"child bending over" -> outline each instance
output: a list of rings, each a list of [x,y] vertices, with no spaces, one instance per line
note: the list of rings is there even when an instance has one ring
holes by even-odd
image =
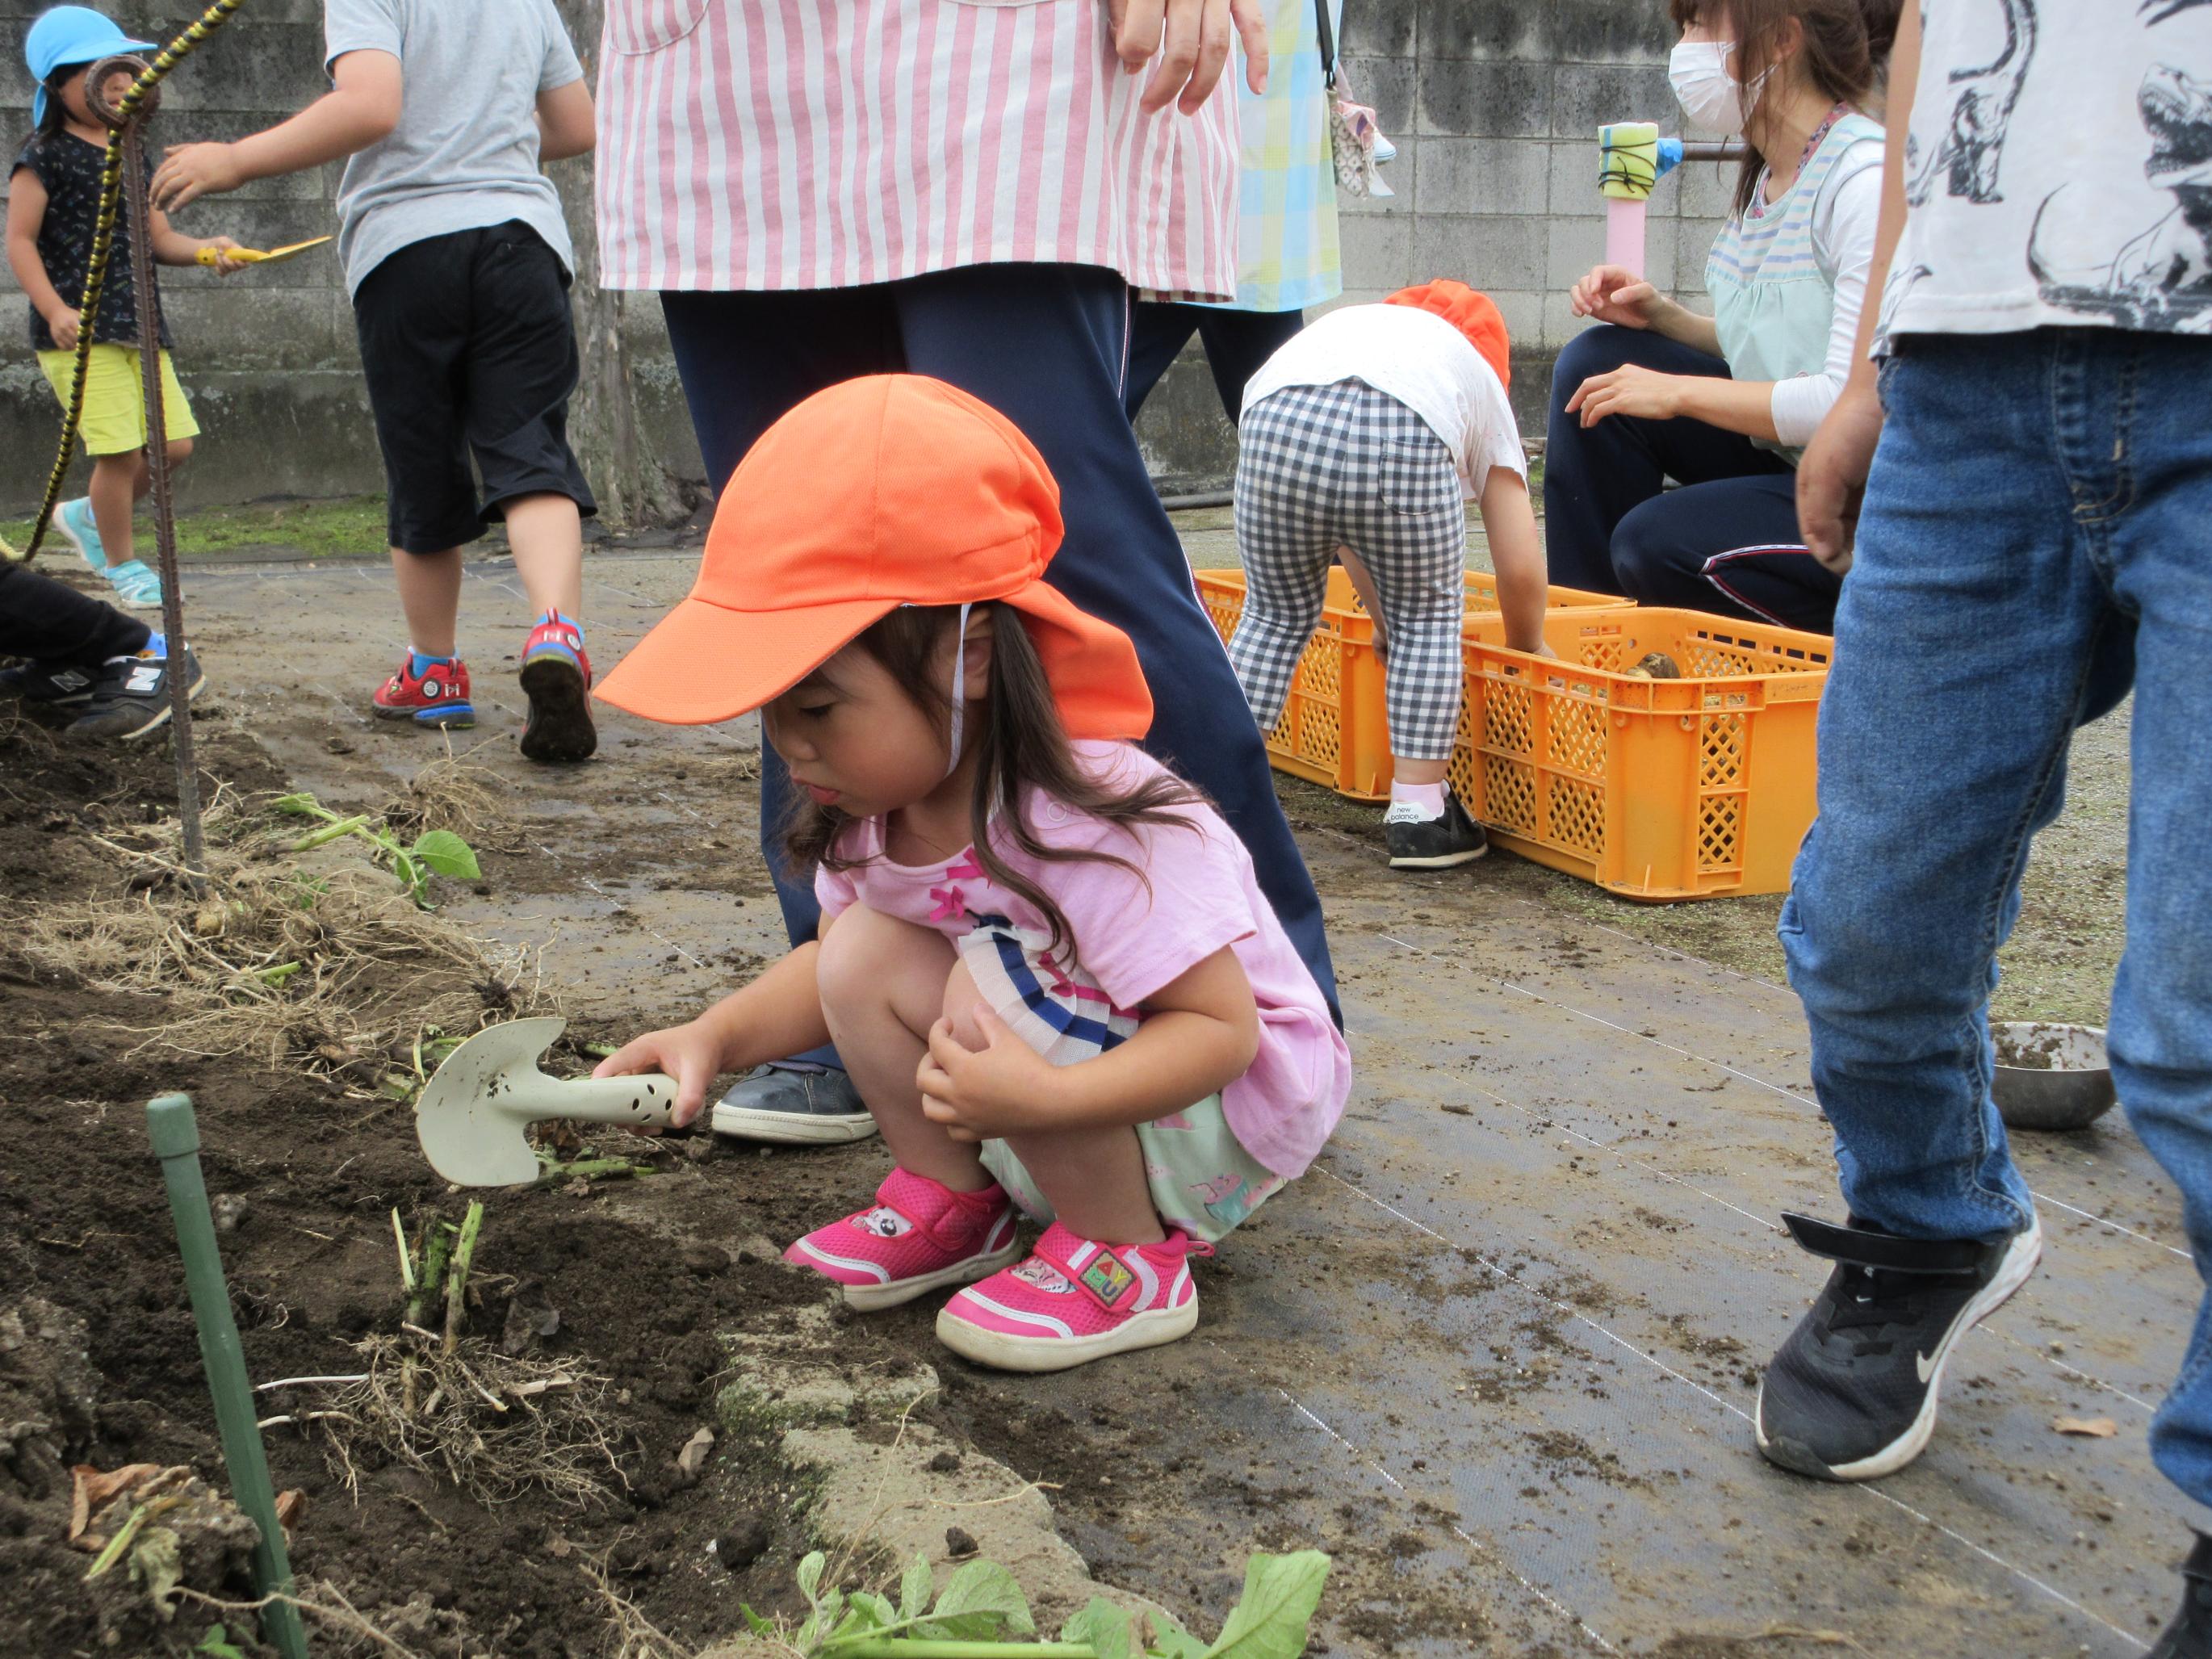
[[[127,606],[157,610],[161,603],[160,577],[134,554],[133,507],[151,488],[137,311],[128,219],[118,211],[97,316],[84,319],[78,312],[90,264],[109,131],[88,103],[87,72],[94,63],[118,54],[154,50],[151,43],[130,38],[101,14],[83,6],[61,6],[42,14],[25,35],[24,51],[33,82],[33,131],[17,153],[11,170],[6,231],[8,264],[30,303],[30,339],[41,369],[66,409],[82,332],[92,332],[80,434],[94,463],[88,495],[60,503],[55,525]],[[170,359],[173,340],[155,294],[167,458],[173,470],[190,456],[198,429]],[[203,248],[217,250],[216,270],[226,276],[243,266],[224,255],[239,245],[228,236],[201,239],[181,235],[158,210],[149,216],[155,264],[190,266]],[[112,106],[127,92],[132,77],[118,70],[100,90]],[[123,188],[147,188],[144,175]]]
[[[1445,785],[1462,708],[1467,499],[1480,500],[1510,647],[1540,651],[1547,572],[1528,490],[1526,462],[1507,395],[1510,346],[1502,318],[1488,298],[1455,282],[1439,281],[1326,314],[1281,347],[1246,386],[1233,518],[1249,592],[1229,654],[1257,720],[1267,731],[1279,720],[1295,669],[1321,619],[1331,559],[1345,548],[1371,580],[1387,637],[1387,708],[1394,770],[1385,834],[1392,868],[1449,868],[1483,856],[1487,840]]]
[[[705,724],[753,709],[805,796],[787,840],[793,863],[817,866],[822,934],[688,1024],[639,1037],[600,1066],[600,1076],[663,1069],[678,1080],[678,1122],[696,1116],[715,1076],[836,1041],[896,1164],[869,1206],[799,1239],[786,1256],[839,1285],[851,1306],[876,1310],[961,1285],[938,1317],[939,1339],[975,1361],[1018,1370],[1054,1370],[1187,1335],[1198,1315],[1188,1264],[1309,1164],[1331,1133],[1349,1092],[1349,1050],[1261,891],[1243,845],[1198,793],[1138,749],[1152,704],[1128,637],[1077,609],[1041,577],[1062,535],[1056,485],[1034,447],[996,411],[938,380],[900,374],[846,381],[804,402],[763,435],[724,491],[694,592],[609,676],[600,696],[651,720]],[[1016,1238],[1018,1210],[1045,1228],[1026,1260]]]

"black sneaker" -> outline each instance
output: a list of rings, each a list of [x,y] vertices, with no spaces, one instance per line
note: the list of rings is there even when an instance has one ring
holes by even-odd
[[[2146,1656],[2146,1659],[2212,1659],[2212,1537],[2199,1534],[2181,1570],[2185,1583],[2183,1607]]]
[[[1785,1212],[1784,1220],[1801,1248],[1838,1263],[1814,1307],[1790,1334],[1770,1364],[1760,1385],[1755,1421],[1758,1447],[1771,1462],[1804,1475],[1844,1481],[1875,1479],[1899,1470],[1920,1454],[1933,1433],[1944,1368],[1960,1336],[2007,1300],[2030,1277],[2041,1252],[2039,1223],[1998,1243],[1904,1239],[1860,1226],[1839,1227]]]
[[[1436,818],[1421,818],[1413,808],[1403,804],[1394,805],[1386,814],[1384,826],[1389,866],[1395,869],[1439,869],[1456,866],[1482,858],[1489,848],[1483,828],[1474,823],[1455,796],[1446,793],[1444,814]]]
[[[875,1133],[876,1126],[847,1073],[842,1070],[798,1062],[787,1062],[758,1067],[714,1106],[710,1123],[716,1133],[755,1141],[805,1145],[849,1142]]]
[[[141,738],[163,727],[171,719],[169,677],[175,661],[144,654],[112,660],[105,665],[85,712],[66,728],[65,737],[96,740]],[[206,685],[206,678],[188,646],[179,646],[173,656],[180,660],[189,697],[197,696]]]
[[[99,669],[40,663],[33,661],[0,669],[0,688],[33,703],[52,707],[88,702],[96,688]]]

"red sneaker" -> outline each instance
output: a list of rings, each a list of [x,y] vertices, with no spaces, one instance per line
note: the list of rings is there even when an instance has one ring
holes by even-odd
[[[1159,1243],[1107,1245],[1082,1238],[1056,1220],[1042,1235],[1028,1260],[969,1285],[951,1297],[937,1318],[936,1334],[946,1347],[978,1364],[1015,1371],[1042,1372],[1071,1368],[1111,1354],[1169,1343],[1188,1334],[1197,1322],[1198,1302],[1188,1265],[1190,1256],[1212,1255],[1212,1247],[1177,1229]]]
[[[548,612],[532,629],[522,656],[520,683],[529,708],[520,747],[524,757],[541,763],[579,762],[595,752],[597,738],[588,702],[592,676],[580,627],[558,612]]]
[[[425,661],[420,676],[414,672],[416,658],[410,651],[399,667],[373,696],[374,712],[379,718],[411,720],[419,725],[445,727],[467,727],[474,725],[468,669],[457,656],[441,662]]]
[[[879,1188],[874,1204],[803,1237],[785,1252],[785,1261],[812,1270],[843,1287],[847,1304],[862,1310],[894,1307],[938,1288],[966,1285],[1010,1263],[1018,1254],[1015,1212],[1006,1194],[996,1184],[978,1193],[957,1193],[933,1179],[895,1168]]]

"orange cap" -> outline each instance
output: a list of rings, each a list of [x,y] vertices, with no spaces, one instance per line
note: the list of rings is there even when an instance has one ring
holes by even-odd
[[[1485,295],[1454,280],[1440,279],[1401,290],[1389,296],[1385,303],[1410,306],[1438,315],[1459,329],[1498,374],[1500,383],[1510,389],[1510,340],[1504,321],[1496,304]]]
[[[1079,738],[1139,738],[1150,727],[1153,702],[1128,635],[1081,611],[1042,578],[1063,536],[1057,485],[1039,453],[1010,421],[971,395],[932,378],[903,374],[856,378],[817,392],[781,417],[752,447],[720,495],[694,588],[605,678],[596,694],[611,705],[663,724],[711,724],[758,708],[794,685],[878,620],[903,605],[1009,604],[1020,612],[1040,655],[1069,736]]]

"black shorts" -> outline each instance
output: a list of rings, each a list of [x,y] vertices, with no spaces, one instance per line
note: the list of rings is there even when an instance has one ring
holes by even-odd
[[[578,383],[579,362],[564,270],[558,257],[533,229],[520,221],[430,238],[405,246],[375,267],[354,295],[361,355],[386,476],[390,544],[410,553],[434,553],[473,541],[511,499],[546,493],[568,495],[588,517],[597,506],[566,436],[567,404]]]

